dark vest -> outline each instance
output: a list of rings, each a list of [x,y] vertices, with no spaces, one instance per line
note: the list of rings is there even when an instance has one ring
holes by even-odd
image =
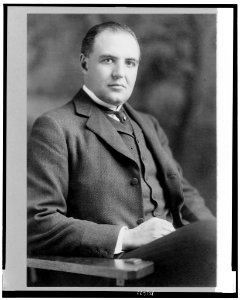
[[[137,123],[127,115],[127,120],[123,124],[120,122],[115,120],[109,116],[107,116],[120,135],[124,142],[132,153],[135,160],[139,167],[140,171],[142,195],[143,202],[144,216],[144,220],[141,221],[147,220],[155,216],[165,219],[172,222],[172,219],[169,210],[166,206],[166,202],[164,198],[164,193],[158,178],[159,178],[155,162],[153,157],[147,146],[143,133],[141,129]]]

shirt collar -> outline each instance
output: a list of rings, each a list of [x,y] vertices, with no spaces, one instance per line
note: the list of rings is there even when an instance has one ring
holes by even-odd
[[[115,106],[107,103],[98,98],[86,85],[83,85],[83,89],[94,102],[111,110],[115,111],[119,111],[121,109],[122,105],[122,104],[118,106]]]

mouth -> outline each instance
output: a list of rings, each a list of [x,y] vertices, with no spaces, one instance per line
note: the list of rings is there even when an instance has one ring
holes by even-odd
[[[112,88],[119,89],[127,88],[124,86],[126,85],[121,84],[117,84],[116,83],[112,84],[107,85]]]

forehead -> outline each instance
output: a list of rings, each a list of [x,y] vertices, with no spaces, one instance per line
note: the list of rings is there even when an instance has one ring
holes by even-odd
[[[115,31],[107,29],[97,35],[94,42],[93,47],[93,53],[97,55],[108,54],[118,56],[133,57],[137,59],[139,59],[140,54],[140,50],[139,45],[135,38],[129,33],[128,32],[119,30]]]

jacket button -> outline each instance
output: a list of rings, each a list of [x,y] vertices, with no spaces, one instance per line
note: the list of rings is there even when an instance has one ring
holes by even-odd
[[[132,178],[130,182],[132,186],[133,185],[137,185],[139,181],[138,178]]]
[[[144,221],[144,219],[143,218],[139,218],[137,221],[138,226],[139,225],[143,223]]]

